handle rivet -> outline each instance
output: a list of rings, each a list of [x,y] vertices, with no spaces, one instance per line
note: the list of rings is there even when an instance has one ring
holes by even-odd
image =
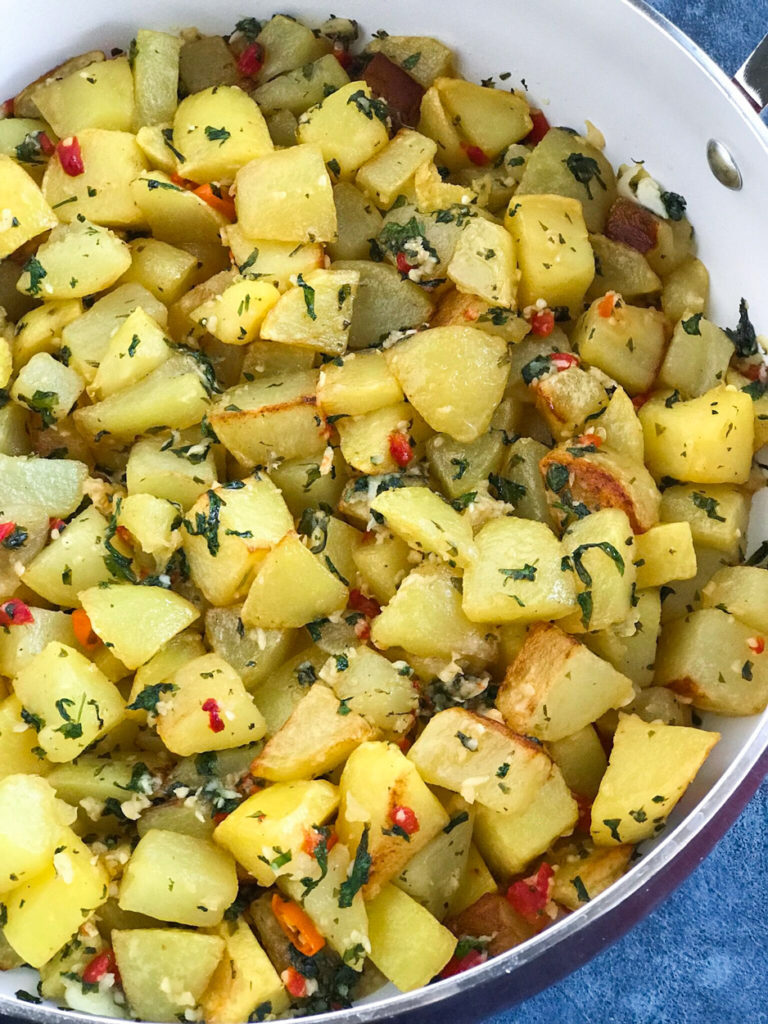
[[[707,145],[707,159],[711,170],[716,179],[724,186],[730,190],[739,191],[742,187],[743,181],[741,173],[735,160],[730,151],[723,143],[716,139],[710,139]]]

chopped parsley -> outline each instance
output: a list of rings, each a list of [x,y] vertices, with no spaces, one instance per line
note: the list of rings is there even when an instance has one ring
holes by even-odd
[[[597,161],[593,158],[577,152],[573,152],[563,161],[570,172],[578,182],[584,186],[590,201],[593,197],[591,186],[591,181],[596,180],[603,190],[607,191],[607,187],[602,177]]]
[[[224,144],[231,136],[231,134],[225,127],[217,128],[210,126],[205,127],[204,131],[207,139],[212,142],[218,141],[220,146]]]
[[[347,104],[354,104],[358,109],[367,119],[372,120],[375,116],[386,126],[388,125],[389,113],[389,109],[387,103],[382,99],[367,96],[364,90],[360,89],[353,93],[349,98]]]
[[[703,314],[701,313],[695,313],[690,318],[681,321],[681,325],[685,333],[692,336],[701,336],[700,324]]]
[[[368,850],[369,828],[367,824],[363,830],[348,877],[339,887],[338,905],[341,909],[351,907],[356,894],[369,880],[372,858]]]
[[[307,313],[311,320],[317,320],[317,314],[315,310],[315,289],[306,283],[302,274],[298,274],[296,283],[302,289]]]

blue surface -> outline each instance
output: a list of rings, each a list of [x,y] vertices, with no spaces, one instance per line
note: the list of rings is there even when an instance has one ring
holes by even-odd
[[[493,1018],[487,1024],[766,1024],[768,1020],[768,820],[768,780],[729,832],[693,875],[663,905],[622,940],[573,975],[519,1007]],[[652,5],[681,27],[731,74],[740,66],[768,28],[768,2],[762,0],[653,0]]]

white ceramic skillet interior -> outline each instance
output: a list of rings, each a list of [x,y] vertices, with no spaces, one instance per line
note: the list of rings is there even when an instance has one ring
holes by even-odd
[[[768,335],[768,295],[761,225],[768,225],[768,132],[723,75],[698,48],[649,9],[627,0],[514,0],[485,0],[471,5],[458,0],[348,0],[333,11],[356,18],[367,33],[384,27],[392,34],[434,34],[456,50],[462,72],[473,80],[510,71],[508,86],[524,84],[552,122],[582,128],[585,117],[593,121],[607,137],[607,155],[614,165],[640,158],[666,188],[684,194],[699,239],[699,252],[712,274],[712,318],[723,325],[735,325],[740,296],[748,298],[753,322]],[[473,971],[409,995],[396,995],[391,987],[371,1004],[323,1016],[323,1021],[375,1021],[409,1010],[418,1012],[477,984],[519,971],[558,942],[579,942],[579,933],[653,879],[720,813],[768,746],[768,715],[745,719],[706,719],[706,724],[722,731],[722,737],[665,831],[626,877],[590,904],[531,941]],[[209,32],[226,33],[241,16],[268,17],[272,9],[253,0],[153,0],[31,0],[17,7],[4,0],[0,45],[0,94],[10,95],[58,61],[87,49],[127,45],[138,27],[173,30],[192,25]],[[17,1001],[12,994],[21,987],[34,991],[34,980],[27,970],[0,975],[0,1010],[29,1020],[79,1022],[94,1018]],[[743,174],[743,190],[732,193],[716,182],[708,169],[705,146],[711,137],[728,145]],[[768,534],[768,502],[764,491],[754,502],[750,534],[750,550]],[[327,0],[298,0],[285,10],[314,24],[328,16]]]

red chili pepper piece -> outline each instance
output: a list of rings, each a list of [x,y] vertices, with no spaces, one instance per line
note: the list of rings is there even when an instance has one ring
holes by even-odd
[[[546,337],[550,335],[554,329],[555,325],[555,318],[554,313],[550,308],[534,312],[530,320],[532,334],[542,337]]]
[[[543,861],[536,874],[513,883],[507,891],[506,898],[517,912],[531,923],[536,923],[540,918],[549,900],[550,887],[554,872],[551,865]]]
[[[640,409],[651,397],[651,392],[647,392],[635,396],[632,398],[632,402],[633,406],[636,411]]]
[[[83,174],[85,169],[79,142],[76,136],[72,136],[59,142],[57,146],[57,152],[62,168],[67,175],[74,177]]]
[[[239,58],[237,64],[238,69],[241,74],[247,77],[252,77],[258,74],[263,67],[265,54],[264,48],[260,43],[253,41],[244,49]]]
[[[483,167],[488,165],[490,161],[489,156],[478,146],[463,142],[462,141],[461,146],[470,161],[477,166]]]
[[[389,450],[392,457],[399,467],[405,468],[412,461],[414,454],[409,438],[403,433],[396,431],[389,435]]]
[[[11,98],[4,101],[0,106],[0,111],[4,118],[12,118],[14,115],[14,98]]]
[[[413,744],[413,741],[407,737],[403,737],[397,744],[402,753],[406,753],[410,749]]]
[[[585,433],[577,439],[579,445],[587,446],[588,445],[593,445],[598,448],[602,446],[603,440],[600,436],[594,433]]]
[[[296,998],[301,998],[306,995],[306,978],[293,967],[289,967],[281,973],[281,979],[290,995]]]
[[[55,152],[56,147],[46,132],[42,131],[37,135],[37,141],[40,148],[46,155],[51,155]]]
[[[342,68],[347,69],[352,62],[353,58],[349,51],[341,44],[337,42],[334,44],[333,53]]]
[[[0,544],[2,544],[8,537],[12,535],[16,528],[16,523],[8,521],[10,522],[6,522],[0,523]]]
[[[749,648],[756,654],[762,654],[765,649],[765,639],[761,636],[756,636],[754,637],[750,637],[747,641]]]
[[[325,848],[328,853],[338,843],[338,837],[335,831],[331,831],[327,838],[324,837],[323,833],[313,826],[311,830],[306,833],[302,845],[302,850],[310,856],[315,856],[316,849],[325,841]]]
[[[56,530],[60,532],[65,529],[67,525],[63,519],[59,518],[49,518],[49,527],[51,531]]]
[[[396,260],[397,269],[403,274],[407,275],[414,267],[409,263],[407,258],[403,252],[399,252],[397,255]]]
[[[454,957],[448,963],[440,974],[440,978],[444,979],[452,977],[469,969],[484,963],[488,957],[487,952],[479,950],[470,950],[465,956],[459,959]]]
[[[574,366],[579,366],[579,359],[576,355],[569,353],[556,352],[550,355],[550,361],[553,367],[559,372]]]
[[[93,984],[98,983],[107,973],[112,974],[115,978],[116,983],[120,983],[121,981],[114,954],[113,949],[106,949],[94,957],[85,968],[82,975],[83,981],[88,984]]]
[[[539,143],[549,131],[551,126],[548,120],[541,110],[535,109],[529,112],[533,123],[533,127],[527,137],[523,140],[526,144],[535,145]]]
[[[12,599],[0,604],[0,627],[6,627],[14,625],[30,624],[35,622],[34,617],[29,607],[22,601],[18,599]]]
[[[409,835],[412,835],[419,831],[420,826],[418,818],[412,808],[400,805],[393,806],[390,816],[392,822]]]
[[[202,710],[208,713],[209,717],[209,727],[213,733],[218,733],[224,730],[225,724],[220,714],[220,709],[217,701],[212,698],[208,698],[202,705]]]
[[[349,598],[348,603],[350,608],[363,614],[369,618],[373,618],[380,614],[381,610],[380,604],[373,598],[365,596],[359,589],[353,588],[349,593]]]

